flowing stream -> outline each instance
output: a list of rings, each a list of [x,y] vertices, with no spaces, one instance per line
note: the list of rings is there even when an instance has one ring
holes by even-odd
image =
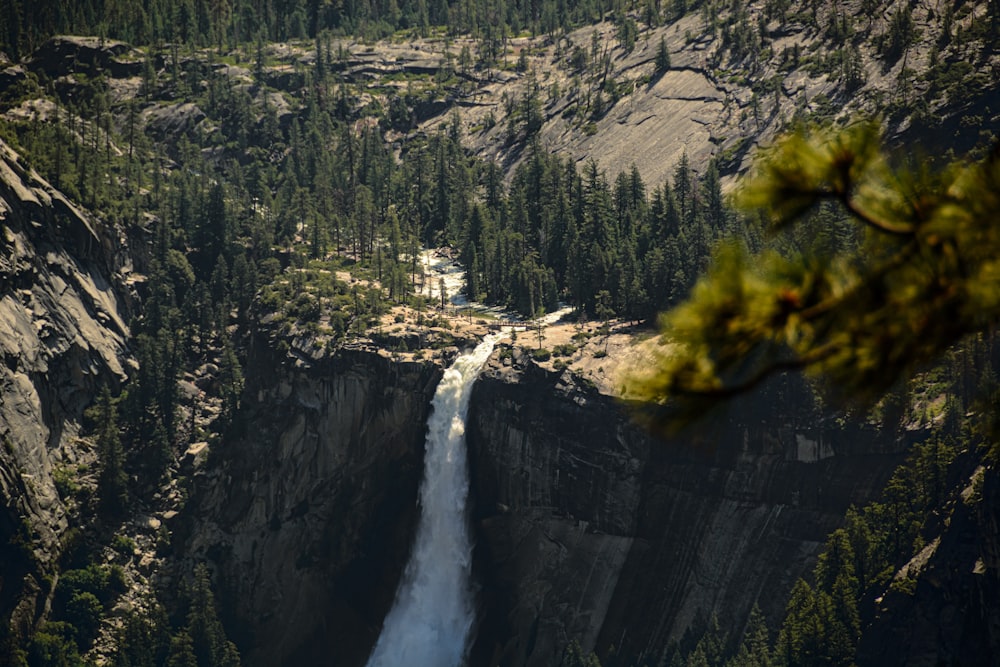
[[[399,586],[393,606],[385,619],[380,637],[368,662],[368,667],[402,667],[406,666],[459,667],[464,660],[474,619],[471,573],[472,545],[469,537],[466,504],[469,486],[465,438],[465,422],[473,382],[502,334],[488,335],[472,352],[459,356],[445,373],[434,395],[428,426],[423,480],[420,491],[421,512],[412,554]]]

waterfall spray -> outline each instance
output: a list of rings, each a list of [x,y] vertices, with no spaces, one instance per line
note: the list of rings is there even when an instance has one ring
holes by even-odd
[[[465,422],[472,385],[501,334],[486,337],[472,352],[461,355],[445,373],[435,393],[429,418],[423,479],[420,491],[420,517],[412,553],[397,591],[393,606],[385,619],[380,637],[368,662],[368,667],[401,667],[410,665],[432,667],[459,667],[465,658],[474,617],[471,583],[471,544],[465,507],[469,486],[465,441]]]

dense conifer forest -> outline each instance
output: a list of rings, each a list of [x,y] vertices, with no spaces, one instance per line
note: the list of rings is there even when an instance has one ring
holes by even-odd
[[[453,34],[472,34],[482,41],[484,53],[498,57],[508,36],[526,31],[536,34],[551,34],[597,20],[613,9],[624,10],[606,2],[447,2],[410,2],[342,3],[325,0],[253,0],[232,2],[199,0],[138,2],[125,1],[64,3],[56,2],[26,3],[19,0],[6,0],[2,8],[2,46],[15,56],[27,55],[53,34],[92,34],[122,40],[137,45],[180,43],[201,47],[233,48],[247,42],[311,39],[324,32],[342,35],[355,35],[373,41],[403,30],[426,36],[434,27],[445,26]],[[695,6],[683,1],[664,6],[652,2],[643,10],[646,15],[682,15]]]

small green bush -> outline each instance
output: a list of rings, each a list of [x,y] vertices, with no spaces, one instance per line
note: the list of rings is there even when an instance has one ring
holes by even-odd
[[[97,636],[104,610],[103,606],[96,596],[89,592],[81,592],[73,595],[68,601],[65,612],[65,617],[68,622],[77,629],[77,643],[82,648],[88,648]]]
[[[114,550],[120,554],[128,556],[134,553],[136,546],[134,541],[127,536],[117,535],[113,539],[111,545]]]
[[[32,637],[28,645],[27,654],[29,665],[76,665],[81,663],[76,643],[77,629],[67,622],[45,622]]]
[[[551,351],[546,348],[541,348],[532,350],[531,354],[534,360],[542,362],[547,361],[552,357]]]

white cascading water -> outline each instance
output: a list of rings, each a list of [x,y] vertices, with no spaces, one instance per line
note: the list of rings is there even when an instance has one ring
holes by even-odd
[[[461,355],[445,373],[436,390],[428,423],[423,481],[420,490],[421,512],[412,554],[399,586],[393,606],[385,619],[379,639],[368,662],[368,667],[459,667],[464,661],[474,617],[471,577],[472,546],[468,530],[466,503],[469,488],[465,438],[465,422],[472,385],[501,334],[493,334],[485,338],[472,352]]]

